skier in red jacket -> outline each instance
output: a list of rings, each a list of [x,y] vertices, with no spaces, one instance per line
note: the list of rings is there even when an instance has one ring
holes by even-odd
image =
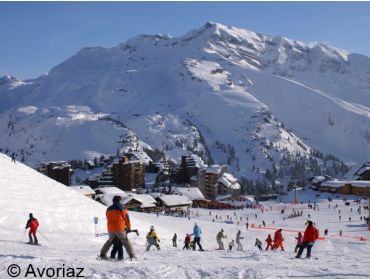
[[[267,246],[265,250],[268,251],[269,247],[272,251],[273,249],[273,242],[272,238],[270,234],[268,234],[268,236],[266,240],[265,241],[267,244]]]
[[[313,222],[312,221],[308,221],[308,225],[304,233],[303,240],[303,241],[296,256],[296,258],[300,258],[302,254],[304,249],[307,248],[307,251],[306,258],[310,258],[311,256],[311,250],[313,246],[315,241],[318,239],[319,235],[319,233],[317,229],[313,226]]]
[[[280,229],[276,231],[274,235],[274,243],[273,248],[274,250],[280,248],[281,248],[282,251],[284,251],[284,247],[283,244],[284,238],[282,236],[282,229]]]
[[[38,242],[36,234],[37,229],[39,225],[38,220],[35,218],[34,218],[32,213],[29,214],[29,219],[27,222],[25,229],[30,228],[29,233],[29,243],[32,244],[38,244]],[[34,240],[33,242],[32,236],[33,234]]]

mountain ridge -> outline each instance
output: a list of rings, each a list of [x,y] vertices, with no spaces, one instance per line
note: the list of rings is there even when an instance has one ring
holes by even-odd
[[[205,145],[210,151],[216,163],[228,163],[232,171],[240,175],[256,177],[253,167],[258,166],[262,170],[271,168],[272,163],[279,163],[288,153],[292,155],[298,152],[304,157],[309,157],[312,149],[332,154],[349,162],[365,161],[370,155],[365,148],[370,144],[368,121],[370,117],[370,80],[367,75],[370,71],[370,59],[365,56],[348,53],[340,49],[321,44],[311,47],[307,44],[280,36],[265,35],[216,23],[208,23],[179,37],[172,37],[165,35],[139,35],[113,48],[83,48],[70,58],[53,68],[47,75],[12,89],[0,89],[0,114],[1,129],[5,135],[9,134],[8,117],[10,112],[28,106],[39,108],[74,106],[86,106],[94,113],[102,113],[121,120],[145,142],[152,148],[162,149],[169,146],[168,154],[173,156],[193,150],[197,145],[181,145],[175,139],[191,129],[184,123],[191,122],[205,138]],[[163,136],[155,132],[153,118],[156,114],[162,118]],[[16,150],[22,149],[12,144],[12,139],[18,134],[0,142],[0,147]],[[167,126],[176,127],[173,134]],[[234,147],[227,152],[223,147]],[[235,155],[229,155],[230,150],[235,150]]]

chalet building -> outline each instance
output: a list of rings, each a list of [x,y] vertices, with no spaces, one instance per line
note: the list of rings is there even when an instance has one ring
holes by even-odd
[[[103,170],[103,172],[99,175],[95,175],[89,178],[84,182],[87,184],[93,189],[96,189],[102,187],[112,187],[114,186],[113,179],[113,174],[111,170],[112,165],[110,166],[108,166],[107,169]]]
[[[225,165],[211,165],[206,169],[205,174],[205,178],[204,193],[203,193],[206,199],[208,199],[215,200],[218,194],[217,185],[217,181],[227,170],[227,166]]]
[[[178,187],[174,188],[173,193],[174,194],[176,194],[184,196],[188,198],[192,201],[193,207],[197,207],[201,205],[202,205],[203,202],[206,201],[202,193],[199,188],[195,187],[191,187],[189,184],[187,187]]]
[[[190,178],[190,185],[193,187],[199,188],[203,195],[205,194],[206,176],[206,168],[202,167],[204,168],[199,169],[198,173]]]
[[[103,187],[99,190],[105,192],[96,195],[95,199],[105,205],[108,206],[112,205],[112,201],[114,196],[121,196],[121,204],[128,209],[134,211],[147,212],[156,211],[158,207],[157,208],[157,203],[155,199],[149,195],[143,194],[126,193],[119,189],[114,187],[115,188],[106,188],[105,191]]]
[[[147,165],[145,165],[145,172],[150,173],[155,173],[157,174],[160,170],[160,166],[159,168],[158,163],[153,163],[153,161],[149,161],[149,164]]]
[[[113,180],[113,184],[119,188],[123,190],[129,191],[138,190],[145,188],[145,167],[143,163],[137,160],[129,160],[129,158],[123,155],[118,162],[114,162],[112,168]]]
[[[368,162],[364,164],[354,173],[355,180],[368,181],[370,181],[370,162]]]
[[[181,160],[181,164],[177,170],[175,170],[176,174],[176,178],[175,179],[177,184],[190,183],[191,177],[195,175],[197,175],[199,169],[195,162],[193,157],[191,156],[182,156]]]
[[[321,184],[318,188],[319,191],[335,193],[338,193],[346,195],[347,195],[370,196],[370,181],[348,181],[335,180],[331,181],[326,181],[321,183]]]
[[[326,176],[315,176],[310,178],[309,180],[312,189],[317,190],[324,181],[331,181],[335,179],[328,175],[324,175]]]
[[[51,161],[53,162],[49,162],[42,164],[40,164],[36,170],[55,180],[65,185],[70,186],[71,184],[71,179],[73,172],[70,165],[65,161]]]
[[[241,195],[241,187],[237,180],[232,174],[224,172],[221,176],[218,177],[216,186],[217,192],[217,196],[224,195],[230,195],[232,200],[239,200]]]
[[[192,206],[192,202],[188,197],[181,195],[168,195],[160,193],[150,193],[151,196],[157,201],[157,205],[165,210],[175,211],[178,210],[183,210]]]

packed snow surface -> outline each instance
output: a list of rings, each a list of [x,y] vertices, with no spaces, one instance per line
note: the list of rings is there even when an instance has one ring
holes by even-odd
[[[350,206],[346,206],[340,197],[332,199],[330,210],[326,193],[317,198],[313,192],[307,190],[298,192],[298,198],[305,203],[296,205],[290,203],[293,199],[293,193],[284,198],[285,203],[264,202],[264,213],[259,209],[247,209],[235,211],[235,216],[233,210],[221,211],[201,209],[191,209],[191,219],[159,215],[130,212],[132,227],[139,230],[141,236],[129,235],[137,254],[138,261],[125,260],[121,262],[99,261],[96,257],[107,238],[105,220],[106,207],[54,181],[18,162],[13,164],[8,156],[0,154],[0,186],[2,193],[0,197],[0,278],[8,278],[7,269],[11,264],[18,264],[23,271],[31,264],[36,268],[65,267],[84,267],[83,275],[89,278],[370,278],[369,264],[370,234],[357,212],[358,204],[353,202],[352,197]],[[326,227],[329,231],[329,236],[315,243],[312,259],[294,260],[295,230],[303,230],[308,213],[322,234]],[[282,228],[286,251],[259,251],[254,245],[256,237],[263,241],[269,233],[274,233],[271,228]],[[215,236],[222,227],[229,238],[224,242],[234,239],[238,228],[242,231],[244,251],[217,251]],[[199,224],[203,232],[201,241],[206,252],[182,250],[185,233],[191,233],[195,221]],[[39,221],[39,240],[42,246],[26,245],[27,235],[23,235],[26,222],[31,211]],[[145,251],[145,235],[153,224],[161,240],[161,250]],[[293,209],[303,211],[303,217],[287,219]],[[307,208],[307,200],[315,201],[319,207],[319,212]],[[172,247],[171,239],[175,231],[179,238],[178,247]],[[99,217],[97,229],[99,236],[95,237],[93,218]],[[224,223],[228,214],[233,219],[233,224]],[[258,228],[262,221],[266,221],[266,228]],[[338,210],[341,210],[342,220],[338,220]],[[248,217],[250,228],[244,227]],[[343,237],[338,236],[339,230],[343,230]],[[338,204],[338,208],[334,210],[334,204]],[[280,213],[285,206],[285,214]],[[361,215],[368,215],[364,210]],[[257,227],[251,229],[252,223]],[[241,221],[238,227],[236,220]],[[222,218],[216,220],[215,215]],[[364,202],[360,205],[368,205]],[[351,216],[352,222],[348,221]]]

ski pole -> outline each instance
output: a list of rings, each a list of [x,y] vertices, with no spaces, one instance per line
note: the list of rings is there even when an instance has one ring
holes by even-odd
[[[39,231],[38,231],[41,236],[48,241],[48,239]]]

